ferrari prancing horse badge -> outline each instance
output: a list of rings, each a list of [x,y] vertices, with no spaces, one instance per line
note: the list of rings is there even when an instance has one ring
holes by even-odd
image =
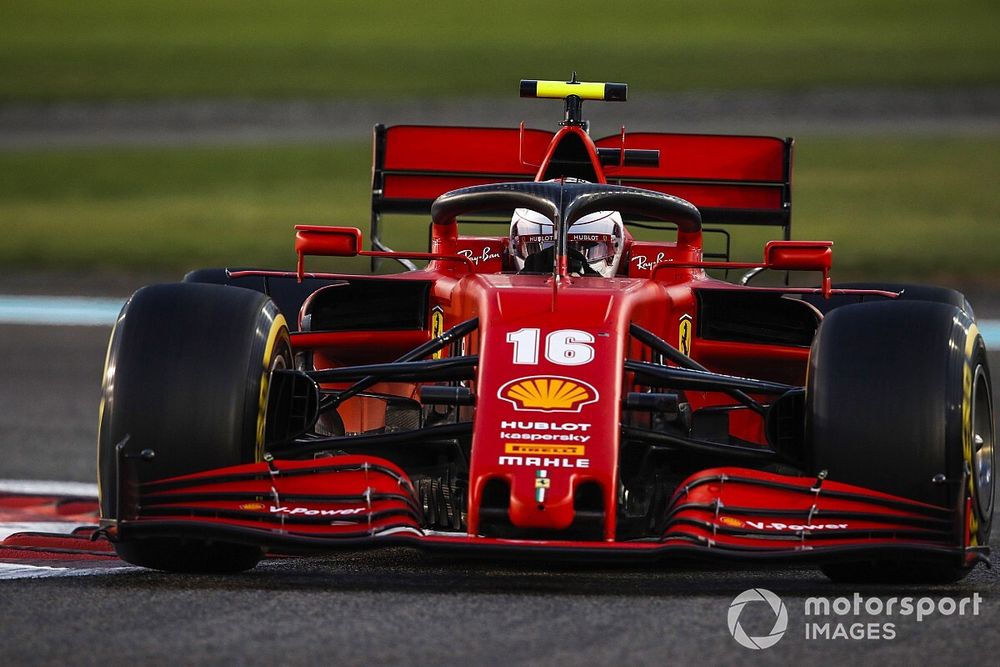
[[[678,349],[685,355],[690,356],[692,335],[692,317],[687,314],[680,317],[678,340]]]

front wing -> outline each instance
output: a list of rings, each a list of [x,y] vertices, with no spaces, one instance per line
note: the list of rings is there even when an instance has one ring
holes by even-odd
[[[898,556],[943,560],[966,566],[987,558],[987,547],[971,547],[963,528],[968,507],[957,502],[957,509],[925,504],[825,479],[779,475],[735,467],[707,469],[691,476],[677,488],[652,538],[610,542],[549,539],[502,539],[423,529],[424,509],[408,476],[390,461],[370,456],[338,456],[308,461],[273,461],[243,465],[141,484],[129,481],[130,475],[121,475],[118,519],[101,521],[103,530],[112,541],[174,536],[252,544],[289,554],[388,546],[399,546],[497,556],[528,557],[537,554],[589,560],[642,560],[667,558],[796,560],[819,561]]]

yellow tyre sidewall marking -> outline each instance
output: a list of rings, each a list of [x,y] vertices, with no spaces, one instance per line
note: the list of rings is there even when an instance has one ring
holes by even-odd
[[[272,321],[263,355],[258,410],[255,444],[255,463],[263,460],[266,409],[267,404],[272,355],[276,344],[282,331],[286,332],[283,339],[287,339],[287,322],[280,312]]]
[[[979,334],[978,327],[973,323],[968,329],[963,370],[962,432],[963,461],[970,472],[967,482],[967,498],[972,498],[971,509],[968,520],[969,540],[969,546],[979,546],[979,534],[978,503],[976,502],[974,473],[972,408],[974,375],[975,370],[972,366],[975,347]]]
[[[120,324],[121,317],[120,315],[114,326],[107,345],[104,368],[102,376],[102,386],[101,397],[99,405],[98,430],[97,446],[98,450],[98,460],[100,460],[101,452],[101,436],[106,408],[106,397],[108,389],[108,371],[113,344]],[[101,466],[98,464],[97,471],[98,497],[99,506],[103,508],[102,499],[102,495]]]

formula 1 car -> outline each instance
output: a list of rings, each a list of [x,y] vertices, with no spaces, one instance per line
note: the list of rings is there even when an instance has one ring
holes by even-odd
[[[767,137],[625,132],[594,141],[582,116],[583,100],[625,100],[626,85],[578,82],[521,81],[521,96],[564,100],[564,117],[557,130],[376,125],[369,251],[358,228],[298,226],[295,233],[296,271],[202,269],[175,283],[140,288],[124,306],[110,339],[100,412],[99,473],[102,530],[126,562],[171,571],[237,571],[253,567],[268,551],[291,554],[399,545],[489,557],[606,560],[813,561],[834,579],[955,580],[986,560],[993,511],[994,419],[985,347],[965,296],[943,287],[831,283],[832,242],[790,241],[792,140]],[[761,262],[736,262],[702,243],[740,225],[770,225],[783,233],[765,246]],[[430,216],[429,248],[392,251],[383,237],[389,217]],[[308,256],[369,257],[382,273],[314,273],[303,266]],[[499,235],[473,235],[491,221],[505,225]],[[408,270],[385,274],[392,261]],[[778,277],[764,286],[758,272]]]

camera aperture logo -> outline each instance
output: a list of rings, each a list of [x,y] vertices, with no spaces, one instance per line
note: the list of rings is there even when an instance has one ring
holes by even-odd
[[[785,634],[788,624],[788,612],[781,598],[769,590],[759,588],[745,590],[735,598],[730,605],[727,617],[729,631],[732,637],[741,645],[749,649],[757,650],[769,648],[777,643]],[[774,618],[773,626],[767,635],[759,636],[749,636],[740,623],[740,619],[748,605],[753,612],[769,609]],[[749,604],[761,602],[767,605],[755,604]]]
[[[978,592],[961,598],[943,597],[939,599],[907,596],[866,597],[856,592],[850,597],[807,597],[803,603],[804,640],[894,640],[898,635],[897,621],[905,619],[907,624],[920,624],[930,616],[979,616],[983,598]],[[756,650],[770,648],[780,641],[788,629],[789,621],[787,609],[781,598],[767,589],[755,588],[746,590],[735,598],[729,606],[727,618],[729,632],[736,642],[747,649]],[[760,631],[773,621],[770,631],[760,636],[752,636],[740,621],[744,621],[751,631]]]

